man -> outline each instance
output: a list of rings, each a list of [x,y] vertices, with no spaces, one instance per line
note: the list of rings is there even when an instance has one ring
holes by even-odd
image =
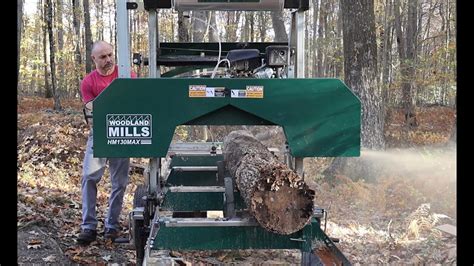
[[[77,241],[81,244],[87,244],[96,240],[97,234],[96,202],[97,196],[97,183],[100,181],[105,169],[108,160],[109,166],[112,188],[109,198],[109,207],[105,224],[104,238],[114,240],[118,236],[120,228],[119,221],[123,200],[125,190],[129,180],[129,158],[93,158],[93,130],[91,129],[88,139],[83,164],[82,189],[82,215],[81,232],[78,237]],[[114,79],[118,77],[118,67],[114,61],[113,48],[109,43],[102,41],[98,41],[93,44],[91,53],[91,57],[97,68],[85,77],[81,84],[81,88],[82,100],[89,112],[92,112],[92,102]],[[136,77],[135,73],[131,72],[131,76]]]

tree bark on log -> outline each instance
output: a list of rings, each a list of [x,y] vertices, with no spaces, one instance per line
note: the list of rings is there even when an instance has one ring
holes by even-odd
[[[270,152],[267,148],[247,131],[241,130],[231,132],[224,140],[223,149],[224,159],[226,168],[234,179],[242,197],[244,200],[250,212],[261,226],[272,232],[287,235],[300,230],[311,221],[314,205],[313,201],[315,192],[306,185],[302,177],[299,176],[285,164],[279,161],[275,155]]]

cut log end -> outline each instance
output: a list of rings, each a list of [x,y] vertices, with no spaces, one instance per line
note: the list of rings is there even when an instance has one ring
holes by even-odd
[[[314,191],[308,188],[302,178],[282,164],[275,165],[262,169],[261,176],[265,178],[260,179],[254,192],[251,198],[251,211],[259,223],[264,227],[273,232],[286,235],[301,230],[304,226],[310,222],[313,213]]]
[[[299,176],[292,170],[277,160],[275,156],[271,154],[265,146],[246,132],[238,131],[230,133],[224,143],[224,156],[227,168],[236,181],[237,186],[250,212],[256,219],[263,228],[276,233],[287,235],[300,230],[310,222],[312,216],[314,204],[314,191],[310,189],[304,182],[303,178]]]
[[[253,196],[251,201],[251,205],[252,212],[259,224],[268,230],[277,233],[287,235],[301,230],[311,219],[313,208],[313,201],[308,197],[301,197],[301,193],[305,192],[302,190],[296,189],[284,186],[277,191],[256,191]]]

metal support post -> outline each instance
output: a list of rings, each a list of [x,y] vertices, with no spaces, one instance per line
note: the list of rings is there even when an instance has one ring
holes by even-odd
[[[305,72],[304,74],[305,68],[305,50],[304,43],[305,45],[304,38],[304,28],[305,16],[304,11],[297,11],[294,13],[297,31],[296,32],[297,36],[296,37],[297,41],[296,46],[296,78],[304,78],[305,76]]]
[[[116,9],[117,17],[117,35],[118,57],[118,63],[119,69],[118,78],[130,78],[130,55],[129,38],[128,19],[128,15],[126,1],[117,1],[117,11]]]
[[[290,152],[289,145],[286,141],[285,143],[284,152],[284,161],[287,166],[291,169],[295,169],[293,167],[293,157],[292,157]]]
[[[149,164],[150,168],[148,180],[149,187],[148,185],[149,190],[149,194],[153,194],[157,196],[161,193],[160,178],[161,158],[150,158]]]
[[[228,176],[224,178],[225,188],[225,194],[226,214],[226,218],[231,218],[235,217],[236,213],[235,211],[234,196],[234,186],[232,178]]]
[[[290,71],[288,78],[305,78],[305,62],[304,57],[305,59],[304,34],[304,30],[305,16],[304,11],[297,10],[292,12],[292,18],[290,36],[290,47],[295,48],[296,54],[296,58],[294,64],[294,71]]]
[[[304,178],[303,160],[304,158],[301,157],[297,157],[294,159],[295,169],[296,173],[301,177]]]
[[[289,34],[289,38],[288,45],[289,43],[288,61],[288,65],[287,78],[295,78],[295,69],[296,61],[295,57],[293,53],[296,49],[295,50],[296,45],[296,41],[297,41],[295,37],[296,33],[296,24],[294,12],[292,13],[291,14],[291,22]]]
[[[224,184],[225,190],[224,194],[225,198],[225,213],[224,213],[226,218],[231,218],[235,217],[236,212],[235,211],[234,190],[234,186],[233,182],[232,177],[228,176],[225,176],[225,165],[223,161],[218,161],[217,164],[217,168],[218,180],[224,180]]]
[[[155,78],[160,76],[160,71],[158,71],[157,66],[157,60],[158,34],[158,30],[157,11],[152,9],[148,11],[149,17],[148,21],[149,35],[149,39],[148,43],[149,47],[149,77],[151,78]]]

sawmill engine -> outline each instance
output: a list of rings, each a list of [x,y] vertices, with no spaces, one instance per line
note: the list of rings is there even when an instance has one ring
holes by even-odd
[[[288,65],[288,46],[268,46],[263,57],[258,49],[236,49],[228,52],[226,58],[229,68],[226,77],[237,78],[281,78],[280,70]]]
[[[240,77],[244,78],[245,77],[253,77],[255,69],[260,69],[263,65],[262,59],[260,57],[260,53],[258,49],[238,49],[236,50],[232,50],[228,52],[227,56],[227,60],[229,60],[230,69],[229,70],[230,77],[236,77],[234,78]]]

